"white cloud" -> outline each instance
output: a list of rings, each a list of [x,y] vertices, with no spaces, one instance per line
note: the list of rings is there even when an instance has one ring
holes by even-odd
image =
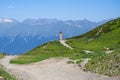
[[[15,7],[16,6],[10,5],[9,4],[8,9],[14,9]]]

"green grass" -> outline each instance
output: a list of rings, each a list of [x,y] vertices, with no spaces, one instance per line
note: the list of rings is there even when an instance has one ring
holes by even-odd
[[[119,43],[117,42],[120,42],[120,18],[117,19],[112,21],[111,21],[91,31],[87,33],[80,36],[79,36],[72,38],[68,39],[67,42],[69,45],[76,49],[89,50],[98,51],[103,50],[104,47],[108,47],[108,48],[112,49],[116,48],[113,46],[115,46]],[[97,37],[96,35],[100,30],[101,28],[102,30]],[[92,39],[91,41],[89,40]],[[115,24],[112,24],[113,23]]]
[[[4,77],[5,80],[18,80],[14,77],[13,77],[9,74],[3,70],[3,66],[0,65],[0,76]]]
[[[5,55],[0,53],[0,60],[2,57],[3,59]]]
[[[3,70],[3,66],[0,65],[0,76],[4,77],[5,80],[18,80],[14,77],[13,77],[9,74]]]
[[[73,49],[73,50],[70,49],[65,47],[58,42],[59,41],[53,41],[55,42],[50,42],[40,46],[32,50],[25,54],[21,55],[16,59],[14,59],[10,61],[11,63],[22,64],[31,63],[40,61],[53,57],[67,57],[74,60],[75,59],[88,58],[92,57],[96,57],[96,56],[104,54],[103,52],[100,54],[96,53],[90,54],[86,54],[84,53],[80,50]]]
[[[55,41],[54,42],[50,42],[40,46],[32,50],[27,53],[22,55],[15,60],[11,60],[11,63],[16,63],[21,64],[35,62],[39,61],[53,57],[66,57],[67,52],[68,53],[71,54],[72,52],[73,51],[61,45],[59,42]]]
[[[120,18],[117,19],[109,22],[108,22],[105,24],[87,33],[80,36],[79,36],[72,38],[68,39],[67,42],[68,44],[77,50],[81,49],[84,50],[91,50],[96,52],[95,57],[93,57],[94,55],[90,55],[92,56],[92,58],[88,64],[86,65],[86,69],[84,70],[94,72],[106,75],[113,76],[120,76],[120,49],[119,51],[120,47]],[[103,48],[106,47],[110,49],[111,50],[112,50],[116,51],[108,55],[102,53],[104,53],[103,50],[104,52]],[[102,27],[102,30],[97,37],[96,34]],[[89,40],[92,38],[92,39],[90,42]]]
[[[4,77],[5,80],[16,80],[16,78],[11,76],[11,75],[4,71],[4,68],[1,64],[0,67],[0,76]],[[0,54],[0,60],[2,57],[3,59],[5,55],[4,54]]]
[[[117,50],[113,53],[106,55],[100,56],[99,58],[95,58],[91,60],[86,64],[85,69],[86,67],[85,71],[89,71],[97,73],[106,75],[111,76],[120,76],[120,49],[118,50]]]

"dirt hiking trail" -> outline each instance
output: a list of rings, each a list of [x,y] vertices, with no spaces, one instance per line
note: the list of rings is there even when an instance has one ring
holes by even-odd
[[[73,64],[69,64],[67,63],[68,59],[66,58],[51,58],[40,62],[29,64],[22,65],[10,64],[9,61],[17,56],[6,56],[6,57],[0,60],[0,64],[2,64],[5,68],[5,70],[11,74],[16,76],[18,79],[19,80],[120,80],[112,77],[104,76],[101,75],[88,72],[85,72],[81,70],[78,66]]]

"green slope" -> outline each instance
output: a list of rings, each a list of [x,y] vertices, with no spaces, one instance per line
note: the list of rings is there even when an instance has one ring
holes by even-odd
[[[107,47],[111,49],[117,48],[115,47],[120,41],[120,18],[119,18],[117,19],[116,19],[106,23],[106,24],[101,25],[103,26],[98,27],[95,29],[87,33],[80,36],[75,37],[70,39],[69,38],[67,43],[73,47],[73,48],[80,49],[85,49],[97,51],[98,49],[98,51],[103,50],[104,47]]]
[[[73,51],[63,46],[57,41],[52,41],[54,42],[49,42],[34,49],[30,51],[25,54],[22,55],[16,59],[11,61],[11,63],[15,63],[22,64],[34,62],[40,61],[46,59],[53,57],[64,57],[71,54],[72,52]]]
[[[91,60],[87,63],[85,67],[86,67],[85,70],[85,71],[89,71],[101,74],[112,76],[120,76],[120,49],[117,50],[113,53],[111,53],[107,55],[101,56],[97,58],[95,58]]]
[[[73,47],[74,49],[72,50],[68,48],[67,48],[62,45],[57,41],[49,42],[34,49],[30,51],[25,54],[21,55],[16,59],[11,61],[11,63],[23,64],[28,63],[40,61],[46,59],[53,57],[68,57],[72,59],[77,59],[79,63],[80,62],[82,58],[92,58],[91,60],[86,67],[87,72],[89,70],[95,72],[93,69],[98,67],[99,68],[98,66],[92,67],[90,67],[95,65],[93,63],[91,66],[92,61],[96,60],[96,63],[100,63],[102,58],[98,58],[104,56],[105,58],[109,58],[107,56],[111,57],[113,53],[115,57],[114,57],[116,60],[116,56],[119,56],[119,50],[117,49],[120,49],[120,18],[117,18],[117,19],[110,21],[104,24],[89,32],[85,34],[68,39],[66,43]],[[114,52],[106,56],[103,49],[105,47],[106,47],[110,49],[110,50],[114,50]],[[90,50],[94,52],[95,53],[87,54],[82,50]],[[118,61],[119,63],[120,61],[118,58],[116,62],[115,60],[114,62],[116,65]],[[103,58],[103,59],[108,61],[111,59],[105,59]],[[116,75],[120,74],[120,73],[113,73]],[[109,66],[113,66],[115,65],[111,65]],[[103,72],[99,72],[97,73],[101,73]],[[107,72],[107,69],[106,70]]]
[[[110,50],[114,50],[114,52],[109,54],[105,54],[101,56],[93,58],[86,64],[85,69],[87,71],[95,72],[98,73],[111,76],[120,76],[120,18],[119,18],[117,19],[116,19],[112,21],[108,22],[105,24],[87,33],[83,35],[79,36],[78,36],[70,39],[69,38],[67,43],[73,47],[77,49],[89,50],[98,51],[98,52],[103,51],[103,48],[106,47],[110,49]],[[99,32],[99,33],[97,36],[96,34]]]

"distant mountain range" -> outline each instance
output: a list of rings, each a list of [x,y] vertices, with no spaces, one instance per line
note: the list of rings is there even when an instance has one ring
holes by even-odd
[[[98,22],[93,22],[86,19],[82,20],[77,20],[75,21],[71,20],[65,21],[54,19],[37,19],[39,20],[31,19],[27,19],[21,22],[17,21],[18,20],[4,18],[0,18],[0,52],[2,52],[12,54],[19,54],[24,53],[33,48],[39,45],[52,40],[57,40],[59,35],[59,32],[63,32],[64,36],[62,37],[67,38],[82,34],[89,31],[106,22],[110,20],[105,20]]]

